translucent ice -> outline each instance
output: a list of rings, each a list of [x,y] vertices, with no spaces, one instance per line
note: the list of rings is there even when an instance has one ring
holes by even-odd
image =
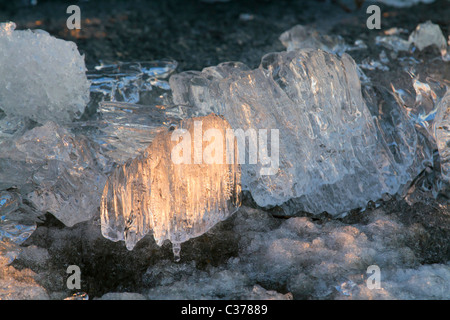
[[[445,56],[447,52],[447,42],[438,24],[434,24],[430,21],[426,22],[418,25],[414,31],[410,34],[409,38],[409,42],[414,44],[419,50],[423,50],[425,48],[429,46],[435,45],[441,51],[441,55]]]
[[[102,189],[106,179],[102,173],[99,164],[93,155],[93,145],[85,138],[81,136],[76,137],[65,129],[52,122],[48,122],[44,126],[36,127],[28,131],[13,141],[7,140],[0,144],[1,153],[0,158],[0,189],[6,189],[12,187],[19,188],[21,192],[38,210],[50,212],[68,226],[72,226],[76,223],[90,219],[98,210]]]
[[[400,186],[415,177],[417,170],[408,170],[414,161],[418,145],[414,127],[406,121],[402,125],[401,133],[382,132],[383,128],[376,123],[362,96],[356,65],[352,58],[345,54],[341,58],[321,50],[308,49],[269,54],[263,57],[260,67],[250,71],[245,65],[237,63],[224,63],[217,66],[205,68],[202,72],[185,72],[171,76],[169,81],[172,87],[174,104],[195,106],[199,115],[213,112],[223,115],[234,129],[279,129],[279,171],[273,175],[259,175],[262,164],[242,164],[242,188],[250,191],[257,204],[264,207],[268,206],[283,205],[286,212],[291,213],[301,210],[316,213],[326,211],[334,215],[359,207],[365,207],[368,201],[378,199],[385,193],[394,194],[399,190]],[[397,124],[401,119],[390,119]],[[387,145],[393,141],[396,145]]]
[[[26,206],[22,206],[22,197],[17,192],[0,191],[0,259],[5,259],[6,263],[11,263],[18,255],[21,249],[19,246],[35,231],[36,227],[36,223],[35,223],[37,216],[33,210]]]
[[[166,90],[171,89],[165,79],[177,68],[177,62],[173,60],[159,60],[161,61],[137,62],[122,63],[96,66],[95,70],[88,71],[88,77],[92,83],[91,92],[96,93],[101,93],[106,101],[121,101],[131,103],[148,103],[145,99],[148,91],[160,89]]]
[[[72,129],[82,133],[96,142],[102,149],[102,153],[118,164],[122,164],[128,160],[137,156],[145,150],[154,138],[161,130],[165,130],[172,125],[177,125],[184,118],[190,116],[190,110],[182,107],[167,105],[146,105],[121,102],[103,101],[99,103],[97,120],[74,122],[70,125],[74,128]]]
[[[418,131],[423,133],[423,136],[428,138],[434,146],[436,143],[440,157],[442,177],[447,180],[449,179],[448,172],[449,142],[449,113],[450,97],[449,90],[444,81],[440,82],[428,77],[421,81],[418,76],[413,75],[412,83],[415,93],[415,97],[406,91],[401,89],[397,89],[392,85],[392,89],[398,104],[404,109],[405,113],[409,119],[416,127]]]
[[[434,134],[440,157],[441,172],[444,179],[450,182],[450,90],[447,90],[445,95],[439,103],[438,108],[433,127],[434,127]]]
[[[26,116],[38,122],[43,123],[49,120],[57,122],[68,122],[82,114],[89,99],[89,83],[86,77],[84,57],[79,54],[75,43],[54,38],[44,31],[40,30],[15,30],[15,23],[0,23],[0,108],[8,115]]]
[[[402,38],[394,32],[385,32],[386,36],[376,36],[376,43],[382,45],[390,50],[399,51],[408,51],[412,45],[416,47],[420,50],[422,50],[430,46],[435,46],[439,49],[444,60],[448,60],[447,42],[438,24],[434,24],[430,21],[418,25],[414,31],[409,36],[408,40]]]
[[[345,43],[344,39],[339,36],[333,36],[322,34],[318,31],[309,26],[297,25],[292,28],[284,32],[279,38],[279,39],[289,52],[290,51],[298,49],[321,49],[325,51],[337,53],[343,53],[349,48]]]
[[[101,207],[101,215],[102,235],[113,241],[124,240],[130,251],[141,238],[151,230],[158,245],[162,245],[165,239],[172,241],[175,258],[179,260],[180,244],[191,238],[203,234],[220,221],[225,219],[235,212],[239,206],[240,180],[240,173],[237,161],[228,165],[226,152],[221,157],[218,149],[211,150],[211,145],[206,145],[201,141],[208,141],[208,133],[215,132],[214,141],[226,146],[226,130],[230,128],[229,124],[220,117],[212,114],[205,117],[184,120],[178,127],[165,130],[156,136],[151,145],[145,150],[144,154],[116,169],[108,179],[103,192]],[[198,155],[219,154],[218,162],[198,161]],[[183,161],[177,161],[179,155]],[[180,143],[185,147],[179,149]]]

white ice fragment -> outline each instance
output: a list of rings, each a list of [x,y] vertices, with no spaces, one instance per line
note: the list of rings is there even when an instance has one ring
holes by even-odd
[[[108,179],[103,192],[101,207],[101,223],[103,236],[113,241],[124,240],[128,249],[132,250],[136,243],[149,232],[153,230],[153,235],[158,245],[162,245],[165,239],[172,241],[175,260],[179,260],[180,244],[206,232],[216,224],[233,214],[239,206],[240,180],[240,171],[237,162],[237,148],[232,155],[233,163],[227,162],[228,154],[220,149],[227,144],[226,130],[231,126],[221,117],[212,114],[205,117],[193,118],[182,121],[179,126],[170,129],[166,128],[154,138],[153,142],[142,155],[117,168]],[[209,163],[207,154],[219,155],[213,163]],[[213,142],[207,134],[215,132]]]
[[[145,105],[120,102],[103,101],[99,103],[98,112],[98,119],[86,122],[81,121],[72,123],[73,128],[81,129],[83,133],[97,143],[102,148],[102,153],[116,163],[122,164],[128,160],[137,156],[143,152],[161,130],[165,130],[172,125],[177,125],[184,118],[189,117],[189,110],[178,106],[162,105]]]
[[[447,42],[438,24],[434,24],[430,21],[418,25],[414,31],[409,36],[408,41],[397,35],[402,32],[394,29],[393,31],[385,32],[385,36],[377,36],[375,39],[377,44],[382,45],[390,50],[399,51],[408,51],[411,47],[413,45],[421,51],[427,47],[435,45],[440,50],[442,58],[447,62],[448,56]]]
[[[0,108],[8,115],[15,115],[27,117],[41,123],[51,120],[57,122],[69,122],[82,114],[89,99],[89,82],[86,77],[84,57],[79,54],[75,43],[55,38],[44,31],[15,30],[15,23],[1,23],[0,28]]]
[[[15,29],[16,28],[16,24],[13,22],[8,22],[6,23],[0,23],[0,36],[11,36],[11,35]]]

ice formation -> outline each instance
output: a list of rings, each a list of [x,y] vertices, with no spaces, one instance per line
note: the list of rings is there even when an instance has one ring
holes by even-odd
[[[88,121],[78,121],[72,124],[74,130],[79,130],[100,145],[104,154],[118,164],[122,164],[129,159],[137,156],[145,150],[159,131],[165,127],[178,124],[181,119],[187,117],[186,110],[172,105],[169,85],[167,79],[175,70],[177,66],[177,62],[173,60],[155,60],[157,61],[133,62],[110,64],[102,64],[87,72],[87,76],[91,83],[91,99],[88,109],[95,112],[97,117]]]
[[[242,164],[242,189],[249,190],[257,204],[263,207],[282,205],[288,215],[299,210],[315,213],[326,212],[336,215],[358,207],[365,207],[368,201],[380,199],[384,193],[395,194],[401,186],[414,178],[420,169],[420,157],[418,163],[416,152],[421,147],[414,128],[399,110],[378,115],[386,118],[387,124],[377,120],[377,104],[369,110],[362,96],[356,65],[352,58],[346,54],[339,58],[333,54],[318,50],[307,49],[269,54],[263,57],[260,67],[250,71],[245,65],[238,63],[224,63],[217,66],[205,68],[202,72],[189,71],[173,75],[169,81],[173,91],[173,99],[176,104],[193,106],[199,115],[213,112],[223,115],[233,128],[246,131],[250,129],[279,129],[279,169],[276,174],[263,176],[259,173],[262,166],[261,161],[254,165],[248,163]],[[395,103],[387,107],[396,109]]]
[[[408,41],[414,44],[418,49],[422,51],[426,47],[434,45],[441,51],[441,55],[445,56],[447,52],[447,42],[438,24],[434,24],[430,21],[426,22],[418,25],[414,31],[410,35]]]
[[[227,161],[227,152],[220,152],[220,146],[225,146],[227,142],[226,130],[230,128],[229,124],[220,117],[212,114],[205,117],[193,118],[182,121],[178,127],[166,129],[155,137],[152,143],[142,155],[117,168],[108,179],[103,192],[101,207],[101,216],[102,234],[112,241],[125,240],[127,248],[131,250],[139,240],[151,231],[159,246],[167,239],[172,241],[175,258],[179,260],[180,244],[207,231],[217,223],[225,219],[235,212],[239,206],[240,180],[240,171],[237,162],[237,148],[233,154],[233,163]],[[213,142],[207,133],[215,132]],[[213,156],[214,161],[208,161],[207,153]],[[212,142],[219,144],[211,151]],[[204,141],[210,141],[211,144],[205,145]],[[184,146],[179,150],[180,144]],[[180,155],[182,160],[177,160]]]
[[[279,39],[282,43],[287,49],[287,51],[290,51],[298,49],[321,49],[325,51],[337,53],[341,53],[345,52],[348,48],[343,38],[339,36],[332,36],[325,34],[323,34],[309,26],[297,25],[292,28],[286,31],[280,35]]]
[[[121,101],[131,103],[148,103],[146,98],[147,93],[158,88],[164,90],[170,89],[169,85],[165,79],[177,68],[177,62],[173,60],[157,60],[159,61],[135,62],[102,65],[98,66],[93,70],[88,71],[87,75],[92,84],[90,90],[94,93],[100,93],[106,101]]]
[[[438,48],[444,61],[448,61],[449,59],[447,46],[447,42],[438,24],[435,24],[430,21],[426,21],[426,22],[419,24],[413,32],[409,36],[408,40],[402,38],[397,34],[400,33],[400,29],[394,34],[388,34],[384,36],[376,36],[376,43],[394,51],[408,51],[412,45],[416,47],[421,51],[430,46],[434,46]]]
[[[82,136],[75,136],[65,129],[52,122],[47,122],[45,125],[31,129],[13,140],[0,141],[0,148],[2,152],[0,156],[0,190],[12,187],[19,188],[21,192],[40,211],[52,213],[66,225],[71,226],[79,222],[89,220],[96,213],[99,206],[103,186],[106,179],[101,170],[100,159],[96,159],[93,153],[93,144]]]
[[[79,54],[75,43],[54,38],[44,31],[40,30],[15,30],[15,24],[10,22],[0,24],[0,108],[8,115],[15,115],[28,117],[41,123],[51,120],[58,123],[69,122],[82,114],[89,99],[89,82],[86,78],[84,57]]]
[[[438,110],[433,124],[434,130],[434,134],[440,157],[441,172],[444,179],[450,182],[450,89],[448,89],[445,95],[441,100],[437,108]]]
[[[93,121],[85,122],[81,121],[72,123],[73,129],[78,130],[97,143],[102,150],[102,154],[106,156],[118,164],[123,164],[128,160],[137,156],[145,150],[157,134],[162,131],[173,125],[177,125],[183,118],[189,117],[190,113],[188,109],[176,106],[164,105],[145,105],[122,102],[102,101],[98,107],[98,119]]]

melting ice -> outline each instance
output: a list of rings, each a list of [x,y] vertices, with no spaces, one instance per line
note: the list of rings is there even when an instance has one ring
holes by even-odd
[[[209,145],[201,141],[208,130],[218,131],[223,139],[220,144],[226,145],[226,130],[230,128],[226,120],[212,114],[205,117],[184,120],[178,127],[165,130],[156,136],[152,143],[142,155],[117,168],[108,179],[102,195],[101,214],[102,234],[107,238],[114,241],[125,240],[127,248],[131,250],[139,240],[151,231],[158,245],[162,245],[165,239],[172,241],[175,258],[179,259],[181,243],[205,233],[217,223],[225,219],[235,212],[239,206],[240,182],[240,171],[237,162],[237,153],[233,154],[235,159],[231,165],[227,163],[225,153],[220,163],[196,163],[196,145],[200,144],[202,152],[208,152]],[[181,140],[188,143],[190,161],[175,163],[172,153],[177,147]],[[195,121],[201,122],[201,136],[191,141],[184,137],[174,138],[174,133],[181,130],[195,137],[194,126]]]

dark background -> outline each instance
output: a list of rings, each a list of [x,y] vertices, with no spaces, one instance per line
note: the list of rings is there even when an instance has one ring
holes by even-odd
[[[91,68],[100,62],[129,61],[142,61],[172,58],[179,62],[179,71],[191,69],[197,70],[226,61],[241,61],[252,67],[257,67],[263,54],[284,49],[278,38],[280,34],[297,24],[309,24],[329,34],[339,34],[352,45],[357,38],[369,45],[374,45],[374,38],[390,27],[400,27],[412,31],[418,24],[429,20],[440,25],[444,35],[448,34],[449,28],[450,6],[448,1],[442,0],[427,5],[421,4],[408,8],[394,8],[378,3],[382,11],[381,30],[369,30],[366,26],[367,15],[366,8],[374,2],[359,0],[310,0],[305,1],[273,0],[231,0],[227,2],[210,3],[199,0],[172,0],[146,1],[142,0],[90,1],[74,1],[38,0],[36,5],[30,5],[30,0],[18,0],[14,1],[0,1],[0,21],[14,21],[19,29],[29,29],[41,28],[60,38],[76,42],[81,52],[85,54],[87,66]],[[78,5],[81,10],[81,31],[67,30],[66,21],[70,14],[66,14],[66,8],[72,4]],[[242,13],[251,16],[250,20],[240,19]]]

